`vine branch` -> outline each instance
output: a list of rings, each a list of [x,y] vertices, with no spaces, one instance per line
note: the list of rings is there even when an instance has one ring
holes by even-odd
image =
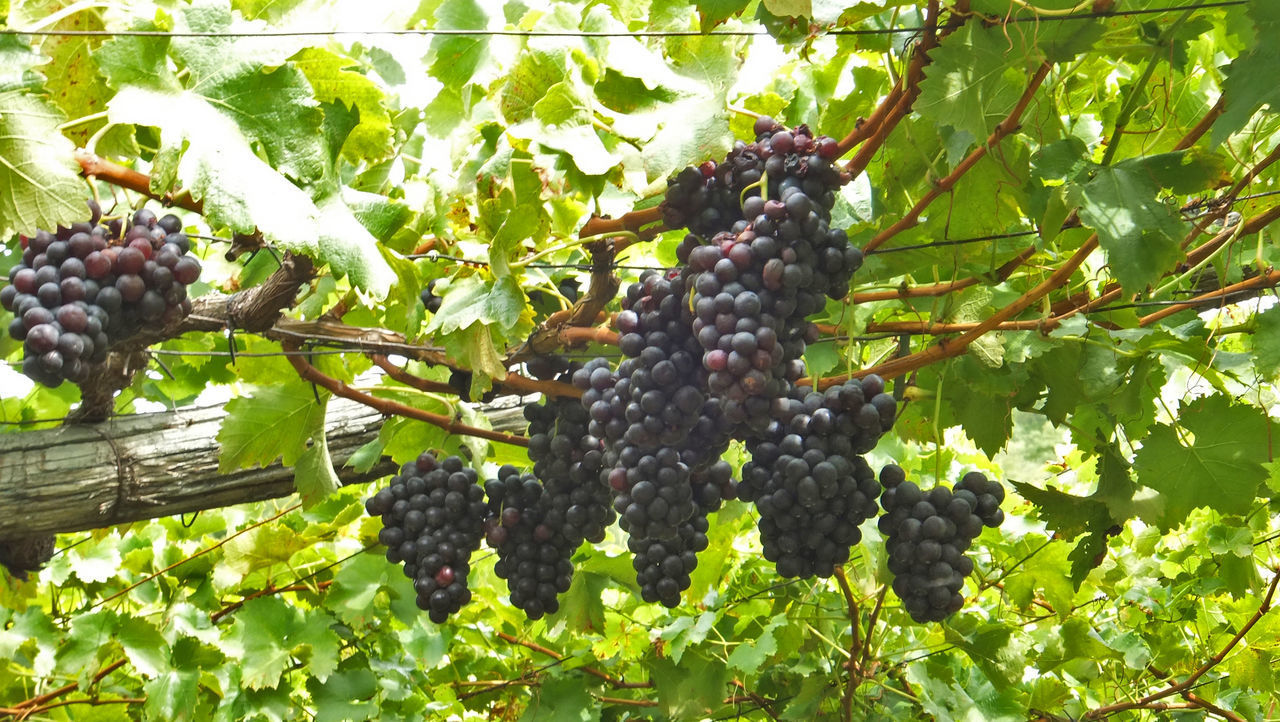
[[[1280,581],[1280,569],[1275,569],[1273,577],[1267,592],[1255,613],[1223,647],[1220,651],[1204,663],[1183,681],[1170,684],[1163,689],[1135,701],[1121,702],[1097,708],[1086,713],[1082,719],[1087,720],[1100,719],[1121,712],[1133,709],[1151,708],[1147,706],[1164,698],[1189,692],[1198,680],[1223,661],[1226,657],[1247,634],[1269,611]]]

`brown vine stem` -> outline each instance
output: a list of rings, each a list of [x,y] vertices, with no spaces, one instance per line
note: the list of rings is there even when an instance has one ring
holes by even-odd
[[[951,190],[961,177],[975,165],[1005,138],[1017,131],[1020,126],[1020,118],[1052,68],[1051,64],[1046,61],[1037,69],[1024,92],[1008,115],[997,125],[984,144],[978,147],[962,160],[951,173],[936,182],[922,198],[901,218],[892,225],[876,234],[863,248],[863,253],[869,253],[897,234],[918,224],[920,217],[924,210],[938,198]]]
[[[977,284],[984,280],[982,277],[970,277],[953,281],[911,287],[902,287],[897,289],[856,293],[849,295],[847,303],[852,305],[877,301],[901,299],[915,297],[933,297],[945,295]],[[1036,249],[1034,245],[1028,247],[997,269],[988,279],[998,283],[1003,282],[1019,267],[1035,254]]]
[[[1280,271],[1274,270],[1216,290],[1208,293],[1202,294],[1182,303],[1171,305],[1139,319],[1139,326],[1145,326],[1187,309],[1194,308],[1210,300],[1224,297],[1232,293],[1244,290],[1274,286],[1280,283]]]
[[[1211,107],[1201,119],[1174,147],[1174,151],[1185,150],[1194,145],[1224,112],[1225,106],[1225,97],[1220,97],[1218,101]]]
[[[888,591],[888,586],[882,586],[877,596],[876,601],[871,613],[868,618],[867,630],[864,638],[861,655],[859,657],[859,664],[861,668],[866,668],[870,659],[875,627],[885,599]]]
[[[1098,246],[1098,236],[1094,233],[1068,260],[1039,284],[974,327],[955,339],[945,339],[916,353],[896,358],[857,372],[829,377],[819,380],[817,386],[820,390],[842,383],[850,378],[861,377],[874,373],[886,379],[894,378],[927,365],[965,353],[974,340],[1008,320],[1068,281],[1071,275]]]
[[[73,682],[39,696],[31,698],[5,709],[0,709],[0,714],[6,714],[24,718],[32,714],[35,710],[56,698],[74,691],[80,687],[79,682]],[[103,668],[96,673],[91,681],[90,686],[99,682],[108,675],[126,664],[127,659],[119,659]]]
[[[463,424],[447,416],[426,411],[391,400],[378,398],[356,390],[340,380],[326,375],[308,362],[304,356],[292,354],[286,357],[300,377],[327,390],[336,395],[368,406],[388,415],[396,415],[421,421],[437,426],[452,434],[475,436],[492,441],[524,447],[528,446],[528,438]],[[285,351],[299,351],[302,344],[296,340],[288,340],[281,343]]]
[[[865,123],[869,128],[863,135],[867,137],[859,139],[862,143],[854,157],[846,164],[845,169],[853,178],[865,171],[892,131],[909,113],[919,93],[919,83],[924,79],[924,69],[930,61],[928,54],[948,35],[962,24],[968,9],[968,0],[960,0],[952,10],[952,15],[942,32],[937,31],[939,4],[932,1],[929,6],[932,10],[926,20],[925,35],[917,46],[904,77],[900,78],[894,89],[883,101],[873,114],[881,118],[875,123]]]
[[[568,346],[585,343],[593,343],[616,346],[618,342],[618,333],[610,328],[601,326],[593,327],[565,326],[558,331],[558,336],[563,345]]]
[[[577,669],[585,673],[598,678],[607,683],[616,689],[648,689],[654,686],[652,682],[628,682],[613,677],[599,670],[589,667],[578,667]],[[519,645],[562,662],[566,660],[565,656],[549,648],[530,641],[521,639],[510,634],[498,631],[495,636],[509,643]]]
[[[270,586],[247,595],[240,599],[225,606],[216,612],[210,614],[210,622],[215,624],[222,618],[236,611],[248,602],[254,599],[281,593],[323,590],[332,584],[334,580],[326,580],[317,583],[314,588],[304,584],[294,584],[283,587]]]
[[[13,715],[21,719],[26,719],[34,715],[40,714],[56,708],[80,704],[95,706],[118,704],[143,704],[147,701],[146,697],[136,698],[102,699],[92,698],[65,700],[18,711],[13,708],[0,708],[0,715]]]
[[[1180,695],[1189,702],[1197,707],[1202,708],[1231,722],[1246,722],[1243,717],[1219,706],[1189,691],[1184,691]]]
[[[580,398],[582,392],[569,384],[555,381],[531,379],[514,373],[508,373],[507,378],[501,381],[495,380],[494,385],[508,392],[520,394],[542,393],[551,396]],[[385,355],[370,353],[369,358],[391,378],[413,388],[430,393],[439,393],[454,396],[458,395],[458,390],[446,383],[433,381],[421,378],[390,362]]]
[[[446,383],[427,380],[410,373],[403,369],[393,364],[383,354],[369,353],[368,357],[391,378],[413,388],[430,393],[439,393],[451,395],[457,395],[458,391]]]
[[[96,178],[156,200],[167,206],[177,206],[196,213],[202,213],[202,204],[184,193],[175,196],[171,193],[157,194],[150,189],[150,176],[107,160],[84,149],[77,148],[74,153],[74,158],[81,168],[83,175]]]
[[[660,204],[649,208],[631,211],[615,219],[604,218],[597,216],[593,216],[587,221],[579,232],[579,236],[583,238],[593,236],[627,232],[638,234],[643,226],[662,222],[662,209]]]
[[[861,645],[860,622],[860,610],[846,576],[843,566],[836,566],[835,571],[835,577],[845,599],[851,626],[851,638],[849,646],[849,675],[847,685],[841,701],[843,715],[846,722],[852,722],[852,707],[853,695],[857,687],[861,672],[861,667],[856,661]]]
[[[1081,719],[1088,720],[1100,719],[1126,710],[1147,708],[1151,704],[1164,698],[1189,692],[1200,678],[1223,661],[1226,657],[1243,639],[1247,634],[1269,611],[1280,581],[1280,569],[1273,569],[1274,575],[1267,592],[1255,613],[1223,647],[1220,651],[1204,663],[1183,681],[1169,685],[1163,689],[1135,701],[1122,702],[1097,708],[1086,713]]]
[[[740,701],[748,701],[753,703],[771,719],[778,720],[779,718],[771,709],[769,701],[751,690],[743,683],[737,679],[731,681],[731,685],[743,691],[742,699],[735,697],[731,697],[725,700],[725,704],[734,704]]]

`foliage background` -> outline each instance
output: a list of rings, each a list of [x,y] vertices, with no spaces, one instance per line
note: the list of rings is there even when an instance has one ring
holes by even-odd
[[[875,468],[894,460],[926,486],[976,468],[1009,482],[1008,522],[978,540],[966,608],[943,625],[915,626],[885,589],[884,543],[871,524],[841,580],[782,582],[760,556],[752,511],[736,502],[719,512],[684,605],[674,611],[641,604],[620,537],[581,552],[562,612],[532,624],[506,605],[489,558],[472,572],[476,600],[445,627],[417,612],[409,582],[379,556],[358,488],[336,489],[317,434],[327,400],[278,356],[279,343],[255,335],[191,334],[161,343],[167,371],[148,369],[115,399],[118,413],[228,400],[221,463],[228,468],[283,461],[297,466],[301,498],[250,505],[59,537],[57,555],[38,576],[0,579],[0,714],[29,719],[338,719],[450,717],[513,719],[1074,719],[1124,715],[1276,719],[1277,620],[1268,613],[1277,571],[1273,409],[1280,358],[1280,313],[1258,296],[1275,284],[1273,235],[1280,11],[1273,2],[978,0],[968,2],[769,0],[381,3],[237,0],[0,0],[8,28],[28,31],[143,30],[143,35],[0,34],[0,230],[8,240],[0,271],[17,262],[17,233],[80,219],[86,190],[72,151],[78,146],[149,173],[155,194],[182,188],[204,211],[184,215],[207,269],[198,292],[252,288],[277,267],[272,252],[226,262],[225,242],[257,228],[276,251],[311,255],[326,271],[307,286],[291,316],[311,320],[337,307],[341,321],[429,340],[474,375],[476,397],[506,371],[502,357],[563,302],[561,280],[587,281],[577,236],[586,219],[650,205],[671,171],[723,154],[761,112],[841,138],[910,75],[911,49],[940,5],[945,28],[910,111],[880,139],[835,211],[858,244],[884,245],[854,278],[855,305],[831,303],[807,359],[813,376],[837,376],[931,347],[935,333],[969,331],[1013,307],[1025,325],[988,325],[961,355],[893,374],[905,403],[898,428],[869,456]],[[467,448],[483,468],[524,458],[520,448],[450,435],[423,422],[394,417],[357,463]],[[0,430],[19,433],[51,425],[79,401],[75,388],[38,389],[0,368]],[[317,361],[325,373],[419,408],[486,423],[473,406],[369,374],[369,360],[354,352]],[[671,265],[676,231],[627,249],[622,265]],[[522,31],[512,34],[300,34],[405,28]],[[264,444],[244,432],[299,415],[311,421]],[[100,182],[92,189],[117,213],[141,199]],[[446,302],[437,315],[423,312],[418,292],[437,277]],[[1247,281],[1242,293],[1188,306],[1187,299]],[[638,30],[759,33],[635,36]],[[414,256],[423,246],[480,264]],[[448,370],[413,364],[414,372],[443,382]],[[16,363],[22,348],[5,337],[0,355]]]

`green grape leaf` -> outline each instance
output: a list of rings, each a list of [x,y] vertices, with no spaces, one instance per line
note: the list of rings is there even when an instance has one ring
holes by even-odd
[[[707,31],[722,23],[732,17],[741,15],[750,4],[750,0],[698,0],[696,4],[701,20],[701,30]]]
[[[460,89],[477,80],[476,73],[489,56],[489,37],[482,34],[475,35],[438,36],[432,40],[430,48],[434,59],[428,71],[447,87]],[[474,0],[454,0],[439,5],[435,10],[436,28],[445,29],[482,29],[488,26],[489,18],[483,8]]]
[[[938,47],[930,51],[931,63],[925,78],[920,85],[920,94],[913,109],[942,126],[950,126],[968,135],[966,146],[985,140],[995,125],[1009,113],[1025,89],[1027,56],[1022,46],[1010,47],[1009,39],[1000,28],[984,28],[980,22],[970,21]]]
[[[386,97],[382,89],[368,76],[348,69],[357,64],[354,60],[346,58],[328,50],[311,47],[303,50],[291,58],[291,62],[302,71],[311,85],[316,99],[324,103],[340,103],[357,108],[359,122],[351,131],[341,148],[343,155],[355,163],[361,159],[376,160],[385,157],[391,149],[392,134],[391,119],[384,104]]]
[[[750,639],[739,644],[728,657],[727,664],[729,668],[743,672],[749,672],[761,668],[764,664],[777,650],[777,643],[773,635],[773,626],[768,626],[754,639]]]
[[[112,536],[107,538],[104,542],[91,545],[83,551],[72,555],[70,562],[70,569],[80,581],[90,584],[104,582],[113,578],[119,573],[122,559],[119,548],[111,541],[117,537]]]
[[[1280,66],[1280,47],[1274,42],[1280,31],[1280,7],[1270,0],[1250,0],[1248,12],[1256,30],[1255,40],[1250,49],[1235,57],[1225,70],[1226,76],[1222,86],[1223,112],[1213,125],[1210,137],[1213,144],[1220,144],[1231,135],[1243,128],[1252,116],[1265,104],[1273,112],[1280,110],[1280,85],[1274,82],[1274,69]]]
[[[531,699],[528,707],[520,718],[520,722],[590,722],[601,719],[598,705],[580,680],[575,678],[559,678],[540,685],[538,691]]]
[[[325,434],[322,428],[312,436],[310,445],[298,458],[295,470],[294,483],[304,506],[307,510],[323,500],[341,487],[341,482],[334,470]]]
[[[0,40],[0,94],[15,90],[36,90],[44,79],[34,68],[48,61],[17,35],[1,35]]]
[[[1155,426],[1134,459],[1139,483],[1160,493],[1160,509],[1147,520],[1169,530],[1182,523],[1193,509],[1206,506],[1225,514],[1246,514],[1251,507],[1259,486],[1268,476],[1262,464],[1269,461],[1268,449],[1272,431],[1270,422],[1261,408],[1231,403],[1227,396],[1216,395],[1201,398],[1181,406],[1178,417],[1180,429],[1164,424]],[[1184,438],[1189,433],[1193,440]]]
[[[316,722],[336,722],[377,718],[379,710],[373,699],[378,690],[378,681],[363,655],[356,655],[344,660],[339,671],[323,680],[313,678],[308,680],[307,687],[316,705],[317,713],[315,717]]]
[[[1267,378],[1273,379],[1280,374],[1280,306],[1273,306],[1257,315],[1255,320],[1256,328],[1252,338],[1253,342],[1253,358],[1254,366],[1258,373]]]
[[[350,275],[352,282],[379,297],[384,297],[395,276],[376,251],[376,241],[335,193],[317,202],[258,157],[242,131],[207,99],[186,91],[177,93],[131,87],[121,90],[108,105],[112,121],[142,125],[160,124],[166,145],[185,147],[178,168],[178,177],[194,197],[203,201],[205,217],[213,224],[224,225],[239,233],[260,229],[265,238],[281,248],[309,255],[329,264],[338,275]],[[156,115],[151,107],[168,107],[168,112]]]
[[[105,77],[109,85],[118,89],[132,85],[177,91],[181,86],[168,62],[167,57],[170,45],[168,37],[130,36],[116,36],[107,41],[93,53],[100,71]],[[159,31],[164,29],[145,22],[135,28],[142,31]]]
[[[121,645],[131,665],[147,678],[154,678],[169,667],[168,660],[168,644],[158,629],[145,619],[136,617],[120,617],[115,632],[115,638]]]
[[[49,63],[42,69],[47,79],[44,85],[45,96],[72,119],[87,116],[103,111],[110,93],[91,55],[91,50],[97,44],[95,39],[83,36],[68,35],[47,37],[41,44],[41,52],[49,57]],[[103,22],[99,11],[92,10],[76,13],[55,24],[54,29],[65,31],[103,31]],[[102,119],[77,124],[66,129],[66,135],[80,147],[103,125]],[[28,10],[33,4],[44,4],[50,13],[61,7],[62,2],[27,3]]]
[[[1079,215],[1084,224],[1097,232],[1100,244],[1115,276],[1127,293],[1136,293],[1156,281],[1184,255],[1180,248],[1182,224],[1176,208],[1161,202],[1157,197],[1159,187],[1144,159],[1130,159],[1108,167],[1095,167],[1095,177],[1076,191],[1074,201],[1080,204]]]
[[[34,235],[37,229],[51,229],[87,219],[86,192],[73,156],[74,146],[57,128],[62,119],[56,110],[44,101],[23,91],[14,90],[0,93],[0,189],[0,235],[7,235],[14,230],[27,235]]]
[[[226,640],[240,652],[240,665],[242,669],[242,681],[250,690],[276,686],[281,675],[291,662],[292,647],[289,637],[294,628],[296,612],[277,596],[265,596],[249,600],[236,613]]]
[[[231,399],[226,405],[227,415],[220,428],[218,438],[221,449],[218,468],[224,473],[240,468],[269,465],[279,457],[285,465],[295,465],[306,449],[307,441],[324,428],[325,402],[329,393],[321,391],[318,402],[313,385],[295,378],[275,386],[258,387],[248,394]]]
[[[1086,497],[1075,496],[1052,487],[1040,488],[1026,483],[1010,480],[1010,484],[1016,489],[1021,496],[1034,504],[1037,508],[1048,529],[1064,540],[1070,540],[1087,531],[1101,519],[1105,521],[1111,519],[1103,502]]]

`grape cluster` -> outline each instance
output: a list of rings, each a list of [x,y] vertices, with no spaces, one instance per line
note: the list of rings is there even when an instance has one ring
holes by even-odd
[[[662,208],[665,225],[669,228],[683,227],[698,235],[708,237],[732,227],[734,223],[750,216],[743,213],[740,203],[742,191],[765,180],[769,186],[769,198],[781,199],[782,185],[789,179],[796,183],[828,213],[835,203],[835,189],[849,179],[832,165],[839,152],[837,141],[825,136],[815,137],[804,124],[790,132],[770,117],[757,118],[754,128],[756,139],[753,143],[737,142],[722,164],[706,161],[698,167],[688,167],[670,177]]]
[[[608,487],[602,482],[600,473],[603,465],[603,441],[588,433],[588,412],[577,399],[548,397],[542,403],[524,406],[524,414],[529,423],[529,457],[533,464],[533,474],[543,483],[547,509],[543,522],[558,526],[569,540],[576,540],[575,547],[585,539],[597,544],[604,539],[606,530],[614,519]],[[561,380],[567,381],[572,373],[567,371]]]
[[[570,558],[581,541],[566,537],[563,518],[557,519],[542,485],[534,475],[520,473],[514,466],[504,465],[499,471],[498,478],[489,480],[484,488],[489,500],[490,520],[486,523],[488,544],[497,551],[498,559],[494,568],[497,575],[507,581],[511,604],[524,611],[530,620],[536,620],[559,609],[558,595],[570,589],[573,570]]]
[[[708,547],[709,514],[719,509],[723,499],[735,498],[736,484],[732,478],[732,468],[727,462],[717,461],[708,467],[692,472],[690,481],[695,503],[695,514],[678,526],[675,534],[665,539],[646,538],[633,535],[628,538],[628,547],[633,555],[633,565],[644,602],[659,602],[670,609],[679,605],[681,593],[691,585],[691,574],[697,566],[697,554]]]
[[[438,312],[443,302],[443,297],[435,294],[434,290],[440,279],[431,279],[426,287],[421,292],[420,297],[426,309],[433,313]]]
[[[758,434],[768,422],[767,402],[785,394],[788,386],[803,375],[802,356],[807,342],[816,340],[816,328],[805,319],[825,306],[824,295],[837,300],[847,294],[850,277],[863,263],[862,252],[851,245],[844,231],[829,226],[836,189],[848,179],[830,163],[838,149],[833,138],[814,138],[805,125],[791,132],[767,117],[756,124],[757,140],[752,144],[739,143],[720,166],[707,162],[699,168],[687,168],[672,178],[663,207],[667,225],[691,230],[676,252],[690,272],[692,329],[701,349],[701,361],[707,371],[707,390],[722,406],[730,423]]]
[[[874,473],[861,455],[874,447],[880,436],[892,426],[896,409],[893,397],[883,392],[883,381],[873,375],[861,380],[853,379],[820,393],[806,387],[795,387],[786,398],[779,399],[766,434],[748,444],[753,459],[745,465],[738,496],[754,502],[760,517],[758,524],[764,555],[783,577],[830,576],[836,567],[848,560],[850,548],[861,540],[860,524],[878,512],[876,501],[881,490]]]
[[[963,597],[959,594],[964,578],[974,570],[973,561],[963,554],[985,526],[995,528],[1003,522],[1004,514],[999,506],[1004,497],[1003,486],[978,472],[966,473],[953,491],[941,484],[926,492],[906,479],[904,471],[894,464],[881,469],[880,480],[884,487],[880,502],[885,512],[879,519],[879,529],[886,537],[889,572],[894,575],[892,587],[912,619],[921,623],[942,620],[963,607]]]
[[[393,563],[402,563],[405,575],[414,580],[417,607],[428,612],[432,622],[442,623],[471,599],[471,593],[467,585],[470,555],[479,547],[490,509],[475,471],[467,467],[459,456],[450,456],[439,462],[430,452],[424,452],[415,461],[405,465],[387,487],[380,489],[365,502],[369,515],[381,516],[383,526],[378,540],[387,547],[386,558]]]
[[[91,220],[22,238],[23,260],[9,271],[9,284],[0,290],[0,306],[15,315],[8,329],[11,337],[24,343],[23,373],[37,382],[56,388],[64,379],[78,384],[88,379],[92,365],[103,361],[111,344],[128,337],[145,325],[167,326],[192,310],[186,287],[197,279],[202,268],[197,260],[187,254],[191,245],[177,216],[170,214],[158,219],[151,210],[139,209],[121,237],[122,223],[118,219],[100,226],[100,209],[90,201]]]

